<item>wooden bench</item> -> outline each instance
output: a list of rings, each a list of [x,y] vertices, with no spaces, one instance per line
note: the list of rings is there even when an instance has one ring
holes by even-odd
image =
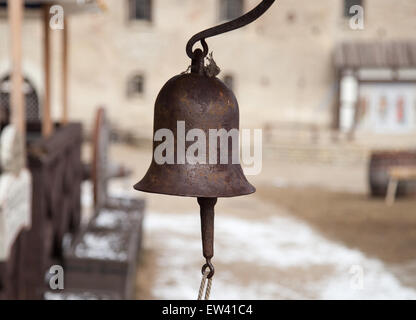
[[[385,200],[388,205],[393,205],[395,201],[396,194],[398,183],[401,181],[412,181],[416,180],[416,166],[393,166],[388,170],[389,176],[389,182],[386,196]]]

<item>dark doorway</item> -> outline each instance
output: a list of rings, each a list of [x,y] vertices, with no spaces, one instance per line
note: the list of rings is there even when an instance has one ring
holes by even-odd
[[[23,87],[23,91],[25,99],[26,113],[26,120],[28,123],[40,121],[39,102],[38,95],[33,85],[29,79],[24,78]],[[10,122],[10,102],[11,82],[10,75],[6,75],[6,76],[0,79],[0,123],[4,125]]]

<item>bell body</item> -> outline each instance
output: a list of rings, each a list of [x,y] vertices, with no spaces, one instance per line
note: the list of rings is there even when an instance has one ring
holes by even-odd
[[[210,145],[210,129],[224,129],[228,132],[233,129],[239,129],[239,110],[237,101],[232,91],[221,81],[217,78],[194,73],[177,75],[169,80],[160,91],[155,104],[154,115],[154,134],[160,129],[170,129],[174,135],[174,164],[157,164],[154,151],[152,162],[144,178],[133,187],[137,190],[147,192],[181,196],[216,198],[217,197],[230,197],[248,194],[255,192],[255,188],[248,182],[239,163],[233,163],[232,139],[228,138],[228,155],[226,163],[220,161],[220,151],[221,145],[219,137],[217,141],[217,159],[216,163],[209,161]],[[183,152],[197,140],[181,142],[184,137],[179,137],[178,121],[184,123],[185,135],[192,129],[201,129],[206,135],[206,163],[189,163],[187,158],[183,159]],[[153,152],[156,148],[164,141],[153,141]],[[237,151],[239,137],[237,134]]]

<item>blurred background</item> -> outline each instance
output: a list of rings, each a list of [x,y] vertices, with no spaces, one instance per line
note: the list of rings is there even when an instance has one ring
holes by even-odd
[[[259,20],[242,29],[207,40],[220,71],[219,77],[234,91],[240,105],[240,128],[263,130],[263,161],[261,174],[247,178],[258,189],[254,195],[229,199],[219,199],[216,209],[215,275],[212,292],[212,299],[416,299],[416,36],[416,2],[412,0],[279,0]],[[240,16],[259,3],[255,0],[120,0],[86,1],[26,1],[22,25],[22,71],[27,123],[28,169],[33,173],[32,230],[25,230],[0,266],[4,298],[88,299],[113,298],[155,299],[195,299],[200,282],[200,267],[204,262],[201,251],[199,211],[196,199],[139,193],[131,188],[145,174],[152,157],[153,109],[157,93],[168,79],[188,69],[190,61],[185,52],[185,44],[192,35],[206,28]],[[6,115],[10,109],[12,65],[10,31],[6,1],[0,1],[0,108]],[[38,192],[45,184],[54,189],[51,176],[43,176],[53,161],[58,168],[57,181],[72,174],[71,160],[78,168],[77,179],[67,183],[77,186],[56,192],[56,200],[49,200],[48,191]],[[65,11],[65,29],[46,31],[45,5],[60,4]],[[65,273],[65,290],[52,290],[43,278],[52,264],[63,265]],[[39,150],[53,153],[68,141],[68,148],[40,169]],[[26,249],[28,243],[43,242],[49,231],[52,245],[35,245],[42,253],[42,259],[28,258],[34,251]],[[46,109],[56,129],[45,136],[36,123],[44,122]],[[63,210],[58,203],[65,203],[69,189],[78,203]],[[30,275],[19,265],[38,265],[37,274]],[[52,231],[36,222],[50,217]],[[127,252],[116,257],[108,253],[113,249]],[[72,218],[61,218],[59,212],[66,210]],[[131,214],[127,220],[117,221],[125,212]],[[100,229],[96,224],[110,226],[112,231]],[[127,231],[122,224],[135,225]]]

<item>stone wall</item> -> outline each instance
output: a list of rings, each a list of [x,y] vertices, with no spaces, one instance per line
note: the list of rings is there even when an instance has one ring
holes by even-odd
[[[412,0],[364,0],[365,16],[365,31],[354,31],[349,28],[349,20],[343,17],[343,0],[279,0],[261,19],[246,28],[207,40],[216,61],[223,71],[221,75],[230,74],[234,76],[235,92],[240,104],[241,126],[245,128],[259,128],[277,123],[312,123],[318,126],[329,126],[332,118],[332,110],[335,97],[335,79],[332,58],[333,50],[337,42],[347,39],[410,39],[415,37],[416,23],[416,2]],[[70,116],[74,119],[81,120],[90,128],[96,106],[106,105],[113,125],[120,130],[132,132],[139,137],[150,138],[152,133],[153,105],[158,91],[169,78],[187,69],[190,62],[185,53],[185,44],[194,33],[218,23],[219,7],[217,0],[153,0],[153,22],[129,21],[127,0],[107,0],[109,11],[99,14],[86,14],[70,18]],[[26,18],[24,29],[24,69],[26,74],[37,86],[41,94],[43,90],[42,81],[41,30],[40,21]],[[59,41],[61,35],[59,31],[54,31],[53,116],[58,119],[60,114],[59,72],[60,68]],[[0,78],[8,68],[8,31],[6,20],[0,19]],[[137,73],[145,76],[144,94],[131,98],[127,97],[127,78]],[[246,11],[255,6],[258,0],[246,0]]]

